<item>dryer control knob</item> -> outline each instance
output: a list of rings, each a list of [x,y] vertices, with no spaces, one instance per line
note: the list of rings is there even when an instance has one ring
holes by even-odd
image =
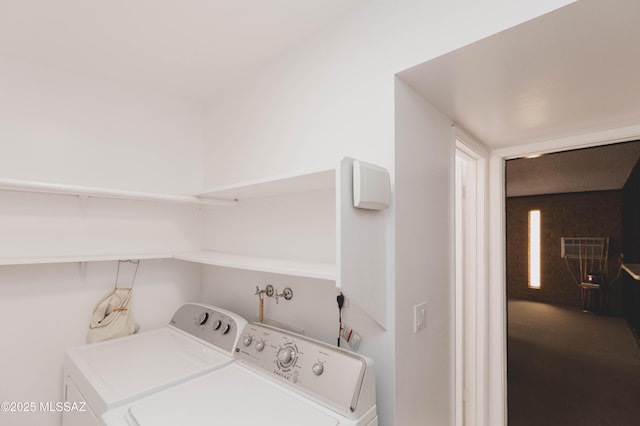
[[[318,362],[312,366],[312,370],[315,375],[318,376],[322,375],[324,371],[324,366],[322,363]]]
[[[246,335],[243,340],[243,344],[246,346],[250,346],[252,342],[253,339],[252,338],[250,335]]]
[[[203,325],[208,321],[209,317],[209,313],[205,311],[206,312],[202,312],[198,318],[197,322],[198,320],[199,325]]]
[[[265,345],[265,342],[263,341],[258,341],[255,345],[255,349],[259,352],[260,352],[264,349]]]
[[[216,320],[213,325],[213,329],[216,330],[220,329],[220,328],[222,324],[221,320]]]
[[[222,329],[221,332],[223,335],[228,333],[230,331],[231,327],[231,325],[230,324],[226,324]]]

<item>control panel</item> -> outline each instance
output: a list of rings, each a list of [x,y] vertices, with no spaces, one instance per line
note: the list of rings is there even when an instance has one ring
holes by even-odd
[[[365,357],[304,336],[259,323],[249,323],[244,328],[234,357],[244,364],[310,398],[342,414],[351,417],[356,411],[360,414],[375,405],[375,375],[372,361]]]
[[[241,317],[233,313],[226,310],[208,305],[191,303],[181,306],[175,313],[169,325],[175,327],[224,351],[231,355],[238,343],[241,333],[247,322]]]

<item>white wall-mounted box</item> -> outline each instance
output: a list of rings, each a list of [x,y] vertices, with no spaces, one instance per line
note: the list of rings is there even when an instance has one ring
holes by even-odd
[[[354,207],[363,209],[378,210],[386,209],[389,205],[390,199],[390,179],[389,172],[385,169],[375,165],[354,160],[353,165],[353,198]]]

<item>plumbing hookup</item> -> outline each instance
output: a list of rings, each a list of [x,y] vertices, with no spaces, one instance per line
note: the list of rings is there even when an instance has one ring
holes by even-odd
[[[291,288],[287,287],[283,289],[282,293],[278,293],[278,290],[274,288],[272,284],[267,284],[265,288],[261,290],[257,285],[255,295],[257,295],[259,299],[258,314],[258,321],[262,322],[264,318],[264,296],[271,297],[275,297],[276,303],[279,304],[279,298],[283,298],[288,301],[293,298],[293,292]]]

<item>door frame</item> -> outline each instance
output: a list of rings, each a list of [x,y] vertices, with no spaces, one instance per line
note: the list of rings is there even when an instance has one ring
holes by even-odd
[[[456,282],[454,301],[454,345],[455,361],[454,365],[455,413],[455,426],[469,426],[484,425],[484,399],[485,367],[484,332],[487,328],[484,296],[481,290],[485,287],[487,278],[486,221],[487,168],[488,150],[460,128],[455,126],[454,135],[456,148],[455,155],[471,165],[467,185],[469,208],[468,214],[459,216],[463,212],[456,207]],[[465,239],[459,233],[461,227],[466,232]],[[463,201],[461,195],[456,193],[456,201]]]

